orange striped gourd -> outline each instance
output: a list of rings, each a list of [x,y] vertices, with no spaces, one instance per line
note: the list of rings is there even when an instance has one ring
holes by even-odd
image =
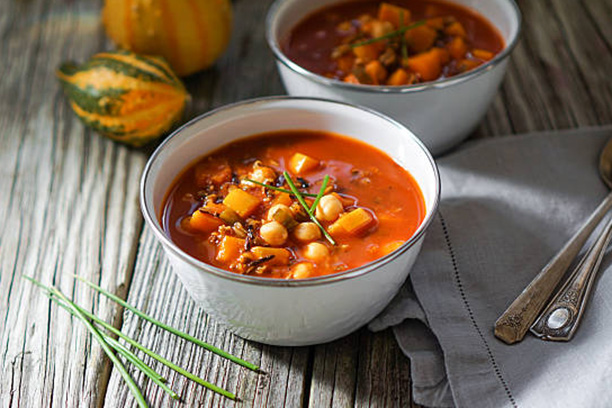
[[[137,53],[164,56],[179,76],[185,76],[206,68],[213,64],[226,48],[231,35],[232,11],[230,0],[106,0],[103,12],[103,22],[108,36],[120,47]]]
[[[97,53],[87,62],[79,66],[72,63],[64,63],[57,72],[58,77],[74,111],[83,122],[105,136],[136,147],[144,145],[170,130],[181,117],[189,96],[183,84],[162,58],[138,55],[127,51]]]

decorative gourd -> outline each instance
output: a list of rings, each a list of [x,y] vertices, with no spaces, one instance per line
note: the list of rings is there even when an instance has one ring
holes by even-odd
[[[189,96],[182,83],[162,58],[138,55],[125,51],[98,53],[81,66],[66,62],[59,68],[57,75],[74,111],[83,122],[105,136],[136,147],[141,146],[167,132],[181,117]]]
[[[230,0],[106,0],[103,12],[103,22],[108,36],[120,47],[138,53],[152,55],[160,55],[166,58],[179,76],[185,76],[206,68],[213,64],[226,48],[231,35],[232,11]]]

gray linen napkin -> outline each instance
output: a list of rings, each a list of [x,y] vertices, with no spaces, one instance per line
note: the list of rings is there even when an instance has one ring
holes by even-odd
[[[597,174],[598,155],[606,140],[612,136],[612,126],[508,137],[477,142],[438,161],[442,178],[442,200],[439,213],[430,228],[421,253],[407,283],[388,308],[369,325],[371,330],[381,330],[392,325],[399,345],[411,360],[414,400],[419,404],[436,407],[612,407],[612,296],[612,267],[609,256],[605,258],[583,321],[573,340],[568,343],[545,342],[529,335],[521,343],[509,346],[494,337],[493,326],[496,319],[591,213],[608,191]]]

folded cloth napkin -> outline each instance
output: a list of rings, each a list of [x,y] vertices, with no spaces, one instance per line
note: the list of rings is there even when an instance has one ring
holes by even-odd
[[[606,127],[543,133],[495,139],[477,142],[438,160],[442,179],[442,199],[438,214],[430,227],[421,253],[404,287],[384,312],[369,325],[371,330],[381,330],[392,325],[398,344],[411,360],[414,401],[432,407],[612,407],[612,275],[610,257],[606,257],[582,322],[572,341],[566,343],[546,342],[529,335],[520,343],[509,346],[494,337],[493,329],[496,319],[579,227],[608,192],[597,171],[598,156],[605,143],[612,135],[612,127]]]

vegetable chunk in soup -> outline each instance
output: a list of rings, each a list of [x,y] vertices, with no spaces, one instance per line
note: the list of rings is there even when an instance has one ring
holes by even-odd
[[[404,86],[446,78],[471,70],[490,60],[504,48],[504,42],[498,31],[482,16],[469,8],[448,2],[436,0],[398,0],[386,2],[365,0],[347,2],[321,9],[297,24],[283,45],[283,51],[289,59],[306,69],[317,74],[355,84],[398,86]]]
[[[174,182],[165,200],[162,216],[163,229],[177,245],[190,255],[207,263],[236,273],[273,278],[300,279],[336,273],[364,265],[397,249],[414,234],[424,218],[425,206],[421,191],[411,175],[383,152],[369,145],[343,136],[324,132],[291,130],[258,135],[235,141],[204,157],[188,167]]]

